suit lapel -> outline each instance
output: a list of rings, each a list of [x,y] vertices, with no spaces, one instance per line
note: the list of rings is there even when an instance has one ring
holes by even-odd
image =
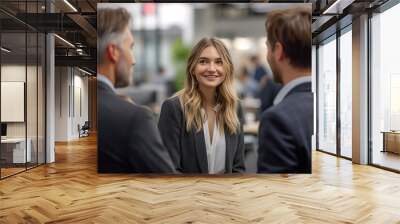
[[[226,173],[231,173],[232,167],[232,160],[235,148],[234,143],[234,135],[233,135],[226,131],[226,129],[225,130],[226,151],[226,160],[225,167]]]
[[[208,161],[206,152],[206,148],[204,134],[203,130],[201,130],[198,132],[195,131],[195,130],[191,130],[194,135],[195,145],[198,162],[200,169],[202,173],[208,173]]]

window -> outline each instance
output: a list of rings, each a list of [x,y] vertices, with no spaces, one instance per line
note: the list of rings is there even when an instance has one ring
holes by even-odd
[[[319,45],[318,52],[318,122],[318,149],[332,153],[336,153],[336,117],[336,75],[336,38],[334,35],[325,43]]]
[[[351,25],[345,29],[340,37],[340,140],[340,150],[341,156],[352,158],[352,34]]]
[[[374,15],[371,19],[371,70],[371,85],[370,112],[371,128],[372,152],[371,156],[373,164],[393,169],[400,170],[400,103],[399,99],[400,93],[400,65],[398,55],[400,51],[400,46],[398,43],[400,36],[400,31],[396,28],[400,19],[400,3],[382,13]]]

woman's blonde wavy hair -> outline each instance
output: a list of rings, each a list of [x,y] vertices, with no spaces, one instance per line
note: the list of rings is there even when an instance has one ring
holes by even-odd
[[[192,50],[187,64],[186,71],[187,75],[184,88],[174,95],[179,96],[181,104],[183,108],[184,114],[186,121],[186,130],[189,131],[193,128],[197,131],[201,131],[204,121],[202,115],[200,112],[202,107],[203,102],[201,94],[199,89],[198,82],[195,77],[194,71],[200,56],[204,49],[213,45],[221,57],[223,66],[225,73],[225,80],[216,88],[216,103],[221,105],[217,118],[218,125],[220,133],[222,133],[225,127],[229,133],[234,134],[238,132],[240,124],[237,114],[237,106],[238,98],[234,89],[234,83],[233,73],[234,69],[229,51],[221,41],[215,38],[203,38],[196,44]]]

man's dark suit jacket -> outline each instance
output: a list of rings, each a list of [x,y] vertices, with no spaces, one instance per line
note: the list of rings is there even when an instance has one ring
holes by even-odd
[[[282,87],[280,84],[276,83],[272,79],[268,78],[266,83],[261,89],[258,97],[260,98],[261,104],[260,110],[260,114],[262,114],[262,112],[272,106],[273,104],[274,99],[279,92]]]
[[[259,133],[258,168],[258,173],[311,173],[311,139],[313,131],[313,95],[311,91],[311,82],[307,82],[299,85],[293,88],[280,103],[264,111],[261,117]]]
[[[175,171],[170,157],[167,151],[163,145],[155,122],[151,112],[147,109],[124,100],[120,97],[105,83],[98,81],[97,95],[98,125],[98,172],[103,173],[174,173]]]
[[[166,100],[163,104],[158,125],[163,141],[171,156],[177,170],[183,173],[208,173],[208,162],[204,134],[203,129],[196,133],[196,130],[186,131],[186,122],[180,102],[179,97],[177,96]],[[244,141],[243,132],[241,131],[236,134],[229,134],[229,132],[225,131],[226,148],[225,173],[245,172],[244,161]]]

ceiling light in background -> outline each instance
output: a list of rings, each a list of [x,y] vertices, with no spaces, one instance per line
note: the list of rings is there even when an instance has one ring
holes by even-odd
[[[233,42],[233,45],[236,49],[245,51],[251,49],[253,44],[251,40],[249,39],[251,38],[238,37],[240,38],[235,38]]]
[[[93,74],[89,72],[78,67],[78,71],[79,70],[84,73],[90,76]]]
[[[322,14],[326,15],[327,14],[342,14],[344,9],[346,8],[356,0],[337,0],[325,10],[324,11]]]
[[[69,0],[64,0],[65,4],[67,4],[74,12],[78,12],[78,10],[69,2],[67,1]]]
[[[7,53],[10,53],[12,51],[6,48],[2,47],[0,48],[2,52],[3,51]]]
[[[78,42],[75,42],[75,46],[80,48],[85,47],[82,43]]]
[[[74,45],[60,36],[56,34],[53,35],[68,45],[73,48],[75,48],[75,45]]]

